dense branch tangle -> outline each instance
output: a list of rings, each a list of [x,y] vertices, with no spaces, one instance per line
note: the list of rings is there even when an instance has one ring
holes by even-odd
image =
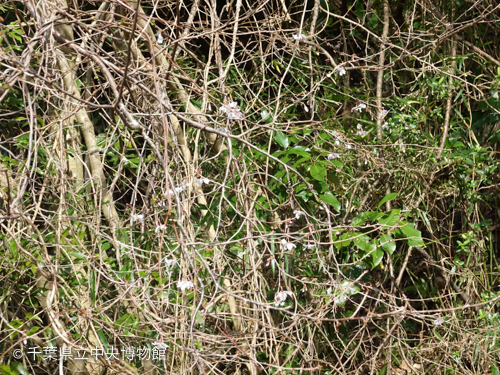
[[[460,209],[462,222],[481,226],[483,211],[449,207],[460,194],[457,187],[432,185],[443,173],[451,174],[458,164],[427,164],[434,155],[448,154],[452,96],[442,100],[443,81],[428,86],[417,100],[408,82],[421,80],[430,71],[443,75],[456,92],[467,91],[463,106],[471,113],[470,100],[482,97],[492,75],[485,67],[484,78],[470,79],[456,59],[459,37],[444,46],[452,45],[451,61],[442,62],[431,53],[443,38],[452,38],[464,25],[445,24],[423,6],[404,6],[406,21],[392,18],[387,0],[375,9],[356,3],[266,1],[256,2],[178,1],[168,2],[113,1],[101,3],[50,1],[11,3],[9,17],[18,22],[24,52],[12,47],[16,39],[6,32],[0,55],[5,86],[0,96],[5,108],[13,108],[18,90],[22,94],[25,123],[12,130],[4,157],[5,173],[0,172],[2,191],[2,241],[9,250],[1,270],[16,269],[17,275],[7,276],[4,294],[10,298],[0,315],[17,346],[28,336],[30,343],[87,352],[91,360],[65,362],[71,374],[131,373],[271,373],[288,370],[336,373],[391,371],[420,372],[434,366],[443,371],[475,372],[451,355],[472,356],[464,330],[473,338],[488,337],[489,328],[467,314],[492,308],[499,297],[480,298],[482,281],[463,281],[452,260],[449,242]],[[91,349],[160,348],[167,343],[163,358],[91,358]],[[425,108],[424,95],[446,103],[445,130],[429,110],[427,123],[420,117]],[[479,8],[471,17],[472,26],[497,17],[496,8]],[[414,19],[436,24],[428,40],[412,30]],[[496,358],[488,343],[474,347],[477,364]],[[441,295],[421,280],[426,277],[442,278]],[[480,241],[470,246],[473,267],[481,263]],[[24,287],[20,293],[11,284],[16,277]],[[489,51],[475,55],[495,63]],[[393,83],[407,70],[406,83]],[[54,371],[52,363],[43,363],[43,371]],[[388,98],[401,94],[401,106]],[[418,138],[419,125],[429,137]],[[447,330],[437,332],[446,318]],[[14,21],[3,30],[16,30]],[[388,116],[382,103],[395,112]],[[464,206],[477,196],[460,201]],[[422,234],[429,238],[425,249]]]

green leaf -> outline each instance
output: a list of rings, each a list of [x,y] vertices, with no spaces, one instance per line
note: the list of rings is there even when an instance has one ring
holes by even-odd
[[[27,331],[26,335],[29,336],[33,335],[34,334],[39,331],[40,327],[38,326],[34,326],[32,327]]]
[[[396,244],[394,240],[390,235],[384,234],[380,236],[380,241],[382,249],[391,255],[393,254],[396,248]]]
[[[288,148],[289,144],[289,140],[287,136],[284,133],[280,132],[276,132],[278,133],[274,136],[274,140],[285,149]]]
[[[325,168],[319,164],[313,164],[310,168],[310,173],[313,178],[319,181],[325,181],[326,172],[326,168]]]
[[[9,365],[2,365],[4,366],[0,366],[0,370],[2,375],[17,375],[17,372],[13,371],[10,367]]]
[[[376,246],[375,244],[371,243],[371,239],[369,236],[365,235],[358,235],[357,237],[353,239],[355,245],[361,250],[366,253],[368,253],[374,250],[375,250]]]
[[[361,212],[353,219],[351,224],[354,226],[358,226],[363,225],[368,219],[367,215],[368,217],[369,212]]]
[[[352,242],[352,237],[356,236],[360,233],[343,233],[340,238],[340,241],[334,241],[334,244],[339,251],[342,247],[350,246],[348,245]]]
[[[381,262],[383,260],[384,252],[381,248],[376,248],[371,254],[370,261],[372,268],[372,269],[377,267]]]
[[[392,200],[398,196],[398,193],[389,193],[380,201],[377,208],[379,208],[386,202]]]
[[[340,203],[331,192],[326,192],[325,194],[321,195],[320,196],[320,197],[322,200],[324,202],[332,206],[333,206],[336,211],[340,211],[341,205]]]
[[[497,368],[496,363],[491,363],[490,367],[491,371],[491,374],[494,375],[499,375],[498,366]]]
[[[424,243],[421,237],[421,232],[418,230],[414,228],[414,224],[412,223],[408,223],[408,224],[402,227],[401,230],[406,236],[407,238],[406,240],[408,244],[408,246],[417,247],[424,247]]]
[[[86,259],[86,256],[85,255],[75,251],[76,252],[72,252],[68,255],[70,255],[76,258],[81,259]]]
[[[399,221],[400,217],[400,210],[398,209],[392,209],[389,213],[378,219],[378,222],[383,225],[392,226],[396,225]]]
[[[22,375],[28,375],[29,373],[25,366],[21,363],[17,362],[11,362],[10,367],[19,374]]]

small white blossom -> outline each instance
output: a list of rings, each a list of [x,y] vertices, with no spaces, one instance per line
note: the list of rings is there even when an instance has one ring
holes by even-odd
[[[170,267],[174,265],[177,261],[177,259],[165,259],[165,263],[167,267]]]
[[[184,291],[188,289],[191,289],[194,285],[192,282],[188,281],[179,281],[177,284],[177,288],[180,289],[182,290],[180,291]]]
[[[390,111],[386,110],[382,109],[384,110],[379,111],[378,116],[381,120],[383,120],[389,112]]]
[[[337,140],[335,140],[334,144],[337,146],[341,145],[340,144],[340,142],[337,138]]]
[[[444,323],[444,319],[440,317],[439,318],[433,321],[433,323],[435,326],[439,326],[443,324]]]
[[[339,76],[343,76],[346,75],[346,71],[343,66],[339,66],[336,68],[336,72],[337,72]]]
[[[164,343],[160,342],[153,342],[152,345],[159,349],[167,349],[169,346]]]
[[[381,126],[382,130],[388,130],[389,128],[388,122],[386,121],[387,122],[383,122],[385,123]]]
[[[290,242],[288,242],[284,239],[281,240],[282,245],[282,249],[283,248],[289,251],[294,250],[292,249],[296,248],[296,245]]]
[[[332,289],[333,288],[329,287],[326,292],[328,293],[326,294],[332,294]]]
[[[157,226],[155,230],[155,233],[157,233],[161,232],[166,229],[166,226],[162,224],[162,225]]]
[[[140,214],[131,214],[130,221],[131,226],[134,223],[132,222],[139,221],[140,223],[144,223],[144,215]]]
[[[210,182],[211,181],[207,178],[200,178],[202,179],[198,179],[194,181],[194,185],[195,184],[199,186],[203,186],[201,185],[206,184],[208,185]]]
[[[348,143],[346,145],[347,150],[348,149],[352,149],[352,145]]]
[[[309,110],[308,106],[304,104],[304,110],[307,112],[309,112]]]
[[[327,158],[328,160],[332,160],[335,159],[340,158],[340,155],[336,153],[332,153],[328,155]]]
[[[303,245],[303,248],[307,250],[315,249],[316,247],[316,245],[311,243],[306,243],[308,244]]]
[[[164,40],[163,36],[162,35],[161,30],[159,33],[158,31],[157,38],[157,43],[159,44],[163,44]]]
[[[224,105],[219,108],[219,111],[225,113],[228,117],[229,119],[234,120],[242,120],[243,118],[243,114],[240,109],[237,108],[238,103],[237,102],[233,102],[226,105]]]
[[[303,215],[307,215],[304,212],[296,210],[293,211],[293,212],[295,216],[296,219],[301,219],[299,218]]]
[[[283,306],[288,296],[293,296],[293,292],[287,291],[283,291],[275,294],[274,303],[275,306]]]
[[[367,108],[367,105],[363,103],[361,103],[356,106],[357,107],[352,108],[351,112],[352,111],[355,111],[362,112],[362,110]]]
[[[220,126],[216,127],[216,129],[217,130],[223,133],[230,134],[231,132],[232,131],[228,128],[223,126]]]
[[[297,40],[306,39],[306,36],[304,34],[300,33],[296,34],[292,34],[293,39]]]
[[[356,135],[363,137],[365,137],[367,134],[367,132],[361,129],[357,131]]]
[[[331,77],[332,73],[331,71],[326,74],[326,75],[329,79]]]

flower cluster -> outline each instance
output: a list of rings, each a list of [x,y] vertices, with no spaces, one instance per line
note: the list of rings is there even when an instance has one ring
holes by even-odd
[[[328,160],[331,160],[340,158],[340,155],[336,153],[330,153],[327,157]]]
[[[333,130],[332,133],[332,134],[335,139],[334,144],[335,146],[339,146],[342,144],[344,144],[347,149],[351,149],[352,147],[352,145],[350,144],[345,140],[344,135],[337,130]],[[332,155],[332,159],[336,157],[335,156],[338,154],[329,154]]]
[[[287,240],[283,239],[281,241],[281,248],[288,251],[292,250],[297,247],[296,246],[294,243],[286,241]]]
[[[298,40],[306,39],[306,36],[302,33],[300,32],[296,34],[292,34],[293,39]]]
[[[357,131],[356,135],[363,137],[365,137],[367,134],[367,132],[363,130],[363,128],[361,124],[358,124],[357,127]]]
[[[177,259],[173,258],[175,259],[165,259],[165,263],[167,267],[170,267],[174,265],[177,261]]]
[[[210,182],[211,181],[207,178],[202,178],[195,180],[194,183],[195,184],[199,186],[203,186],[203,184],[207,184],[207,186]]]
[[[288,296],[292,297],[293,296],[293,292],[287,291],[283,291],[275,294],[274,301],[274,305],[277,306],[283,306]]]
[[[350,296],[355,294],[359,291],[359,287],[353,285],[353,283],[347,280],[345,280],[340,283],[340,285],[334,289],[330,286],[327,290],[327,294],[333,294],[335,298],[334,299],[334,303],[338,305],[343,305],[347,300]]]
[[[140,214],[131,214],[130,221],[130,225],[132,225],[135,221],[139,221],[140,223],[144,223],[144,215]]]
[[[217,126],[215,129],[220,132],[228,134],[231,134],[231,130],[227,127],[221,126]]]
[[[173,189],[174,190],[170,189],[169,191],[170,195],[174,195],[174,191],[178,194],[179,194],[185,190],[187,189],[187,185],[186,181],[182,181],[182,183],[178,186]]]
[[[182,290],[180,291],[184,291],[192,288],[195,285],[190,281],[179,281],[177,284],[177,288],[180,289]]]
[[[169,346],[166,344],[162,342],[153,342],[152,345],[159,349],[167,349]]]
[[[166,228],[166,226],[162,224],[162,225],[157,226],[155,230],[155,233],[163,232]]]
[[[229,119],[234,120],[242,120],[243,118],[243,114],[240,109],[237,108],[238,103],[237,102],[233,102],[226,105],[224,105],[219,108],[219,111],[225,113],[228,117]]]
[[[362,112],[362,110],[367,108],[367,105],[364,103],[359,103],[358,105],[351,109],[353,110],[350,111],[355,111]]]
[[[344,67],[342,66],[337,66],[335,70],[338,74],[339,76],[343,76],[346,75],[346,71]]]

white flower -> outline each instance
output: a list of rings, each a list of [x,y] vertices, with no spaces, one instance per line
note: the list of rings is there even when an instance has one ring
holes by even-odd
[[[159,349],[167,349],[169,346],[164,343],[160,342],[153,342],[152,345]]]
[[[131,226],[134,223],[132,222],[139,221],[140,223],[144,223],[144,215],[140,214],[131,214],[130,221]]]
[[[229,104],[221,106],[218,111],[225,113],[228,117],[229,119],[234,120],[242,120],[243,118],[243,114],[240,109],[237,108],[237,102],[233,102]]]
[[[390,111],[386,110],[382,109],[384,110],[379,111],[378,116],[379,118],[383,120],[389,112]]]
[[[289,251],[294,250],[292,249],[296,248],[296,245],[290,242],[288,242],[284,239],[281,240],[282,245],[282,249],[283,248]]]
[[[347,150],[348,149],[352,149],[352,145],[348,143],[346,145]]]
[[[444,323],[444,319],[440,317],[439,318],[433,321],[433,324],[436,326],[438,326]]]
[[[293,212],[295,216],[296,219],[301,219],[299,218],[303,215],[307,215],[304,212],[296,210],[293,211]]]
[[[339,75],[339,76],[343,76],[346,75],[346,71],[343,66],[337,66],[336,71]]]
[[[274,305],[277,306],[283,306],[288,296],[293,296],[293,292],[287,291],[283,291],[275,294],[274,301]]]
[[[161,232],[166,229],[166,226],[162,224],[162,225],[157,226],[155,230],[155,233],[157,233]]]
[[[361,103],[356,106],[357,107],[352,108],[352,111],[355,111],[362,112],[362,110],[367,108],[366,104],[362,103]]]
[[[301,33],[296,34],[292,34],[293,39],[297,40],[306,39],[306,36],[300,32]]]
[[[177,288],[182,290],[180,291],[184,291],[188,289],[190,289],[195,285],[192,282],[188,281],[178,281]]]
[[[307,112],[309,112],[309,107],[308,109],[307,105],[304,104],[304,110]]]
[[[326,294],[331,294],[332,293],[332,289],[333,288],[329,287],[326,292],[328,293]]]
[[[326,75],[329,79],[331,77],[332,73],[331,71],[326,74]]]
[[[173,258],[175,259],[165,259],[165,263],[167,267],[170,267],[174,265],[177,261],[177,259]]]
[[[358,123],[357,126],[357,130],[362,130],[363,129],[361,124]]]
[[[316,247],[316,245],[314,244],[309,243],[304,245],[303,244],[303,248],[307,250],[311,249],[315,249]]]
[[[340,155],[336,153],[332,153],[328,155],[327,158],[328,160],[332,160],[335,159],[340,158]]]
[[[162,35],[161,31],[159,31],[157,35],[157,43],[159,44],[163,44],[164,40],[163,36]]]
[[[195,184],[199,186],[203,186],[201,185],[206,184],[208,185],[210,182],[210,180],[206,178],[200,178],[202,179],[198,179],[194,181],[194,185]]]
[[[388,122],[386,121],[387,122],[383,122],[385,123],[381,126],[382,130],[388,130],[389,128]]]
[[[334,144],[337,146],[341,145],[340,144],[340,141],[339,140],[335,140]]]
[[[365,137],[367,134],[367,132],[363,130],[358,130],[356,134],[357,135],[363,137]]]

